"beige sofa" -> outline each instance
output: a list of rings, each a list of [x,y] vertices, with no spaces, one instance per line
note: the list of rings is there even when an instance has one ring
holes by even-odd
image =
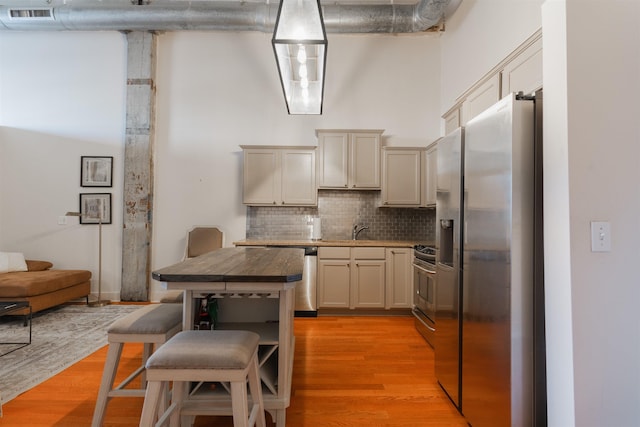
[[[75,299],[86,298],[87,302],[90,291],[91,272],[87,270],[62,270],[52,269],[52,263],[45,261],[26,260],[28,271],[19,271],[0,273],[0,301],[28,301],[34,313]],[[28,314],[27,310],[14,314]]]

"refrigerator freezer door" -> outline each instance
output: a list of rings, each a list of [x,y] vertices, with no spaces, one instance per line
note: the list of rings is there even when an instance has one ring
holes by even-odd
[[[465,240],[463,256],[462,412],[473,427],[532,426],[532,341],[533,295],[532,290],[533,264],[533,138],[533,101],[518,101],[511,94],[469,122],[465,128],[464,181],[465,186],[464,217]]]
[[[438,381],[455,405],[460,407],[460,272],[461,265],[460,252],[461,199],[462,181],[463,129],[460,128],[439,140],[437,152],[438,160],[436,219],[436,307],[435,360],[435,371]]]

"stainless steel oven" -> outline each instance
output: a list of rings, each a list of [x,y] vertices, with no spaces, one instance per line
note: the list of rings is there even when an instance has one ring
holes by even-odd
[[[434,346],[434,335],[436,328],[436,321],[435,317],[436,305],[436,280],[435,257],[435,249],[427,246],[417,245],[414,248],[414,259],[413,263],[414,277],[414,303],[413,314],[415,317],[415,325],[418,330],[432,347]]]

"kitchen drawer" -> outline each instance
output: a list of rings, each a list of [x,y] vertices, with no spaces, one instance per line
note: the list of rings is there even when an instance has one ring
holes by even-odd
[[[366,259],[386,259],[386,253],[384,247],[352,247],[353,258],[361,260]]]
[[[350,259],[350,247],[318,247],[318,257],[321,259]]]

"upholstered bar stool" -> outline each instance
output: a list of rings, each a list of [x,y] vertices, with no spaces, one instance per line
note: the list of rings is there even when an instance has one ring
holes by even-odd
[[[181,417],[191,417],[197,415],[233,415],[234,427],[266,427],[263,398],[262,398],[257,355],[259,334],[247,331],[211,330],[181,331],[161,347],[149,358],[146,365],[148,384],[139,427],[150,427],[156,425],[163,425],[168,418],[172,427],[180,426]],[[223,400],[192,397],[187,389],[190,382],[230,382],[231,407]],[[173,382],[172,403],[156,422],[156,417],[163,393],[169,382]],[[251,411],[247,392],[247,380],[251,397]]]
[[[137,397],[144,396],[146,389],[145,365],[152,352],[182,329],[182,304],[167,303],[165,304],[153,304],[145,306],[113,322],[107,330],[109,346],[100,387],[92,421],[92,427],[98,427],[102,425],[107,404],[111,397]],[[143,343],[142,364],[114,389],[114,383],[124,343]],[[139,375],[141,379],[141,389],[124,388]]]

